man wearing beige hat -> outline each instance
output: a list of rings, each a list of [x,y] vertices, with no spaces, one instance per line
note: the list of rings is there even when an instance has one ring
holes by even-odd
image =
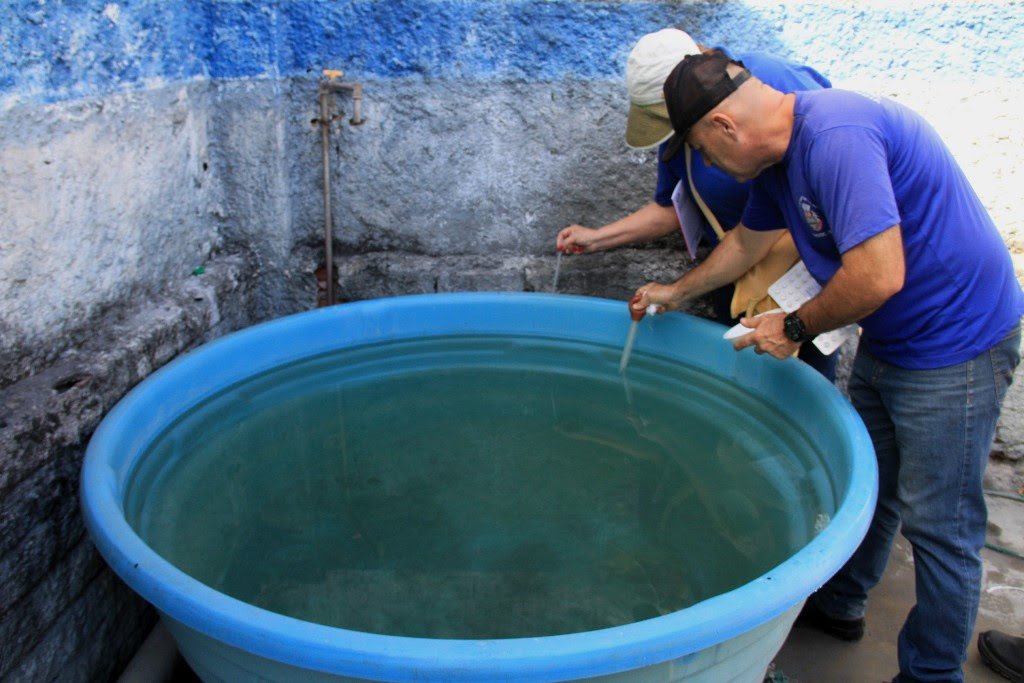
[[[692,257],[696,255],[697,242],[705,240],[712,246],[739,222],[749,191],[749,183],[740,183],[718,169],[705,164],[699,154],[679,155],[668,162],[661,161],[664,144],[673,133],[663,95],[663,85],[670,72],[685,56],[699,54],[703,49],[687,33],[678,29],[668,28],[644,35],[632,49],[627,59],[626,80],[630,101],[625,138],[627,146],[636,149],[659,148],[658,175],[654,200],[633,213],[597,229],[575,224],[560,230],[555,241],[559,252],[576,254],[598,252],[632,243],[657,239],[682,228]],[[766,53],[752,52],[737,56],[763,81],[784,92],[825,88],[832,84],[814,69]],[[765,297],[767,285],[756,268],[741,281],[738,295],[731,284],[711,294],[716,320],[730,325],[737,316],[775,306]],[[800,357],[832,380],[835,376],[835,356],[825,356],[811,343],[800,350]],[[795,250],[780,249],[772,258],[785,260],[779,274],[796,261]]]

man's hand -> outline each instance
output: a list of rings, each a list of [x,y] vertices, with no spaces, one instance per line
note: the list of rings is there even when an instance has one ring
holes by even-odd
[[[595,230],[578,224],[574,224],[565,228],[558,233],[556,240],[556,250],[563,253],[576,254],[597,251],[593,247]]]
[[[756,353],[761,354],[766,353],[778,359],[783,360],[793,355],[801,345],[792,341],[784,335],[784,319],[787,313],[779,312],[750,317],[744,317],[739,320],[741,324],[754,330],[738,338],[733,343],[734,349],[739,351],[749,346],[754,346]]]
[[[574,254],[600,252],[638,242],[643,242],[663,237],[680,229],[673,206],[663,207],[653,202],[620,219],[598,228],[591,228],[576,224],[569,225],[558,233],[556,240],[556,249],[561,253]]]
[[[667,310],[675,310],[682,303],[676,299],[674,286],[656,283],[649,283],[637,289],[630,303],[630,308],[639,311],[645,311],[652,304],[657,306],[657,312],[661,313]]]

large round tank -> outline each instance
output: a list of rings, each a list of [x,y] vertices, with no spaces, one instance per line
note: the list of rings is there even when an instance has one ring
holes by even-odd
[[[679,313],[640,320],[626,372],[617,372],[630,321],[625,303],[573,296],[478,293],[401,297],[348,304],[290,316],[227,336],[179,358],[140,384],[108,414],[89,445],[82,476],[82,503],[89,531],[105,559],[126,583],[156,607],[190,665],[207,681],[498,680],[760,681],[806,598],[848,560],[864,534],[875,503],[875,459],[864,426],[837,389],[803,364],[732,351],[720,325]]]

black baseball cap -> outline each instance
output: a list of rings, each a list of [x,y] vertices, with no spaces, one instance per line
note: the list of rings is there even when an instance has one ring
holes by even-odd
[[[695,55],[688,55],[677,64],[666,80],[663,88],[667,108],[674,132],[667,144],[662,160],[666,162],[672,159],[684,143],[693,125],[735,91],[752,75],[740,61],[733,60],[718,49]],[[741,66],[745,70],[731,78],[727,70],[729,63]]]

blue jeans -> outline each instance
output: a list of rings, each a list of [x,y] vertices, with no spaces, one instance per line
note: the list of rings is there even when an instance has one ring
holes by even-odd
[[[916,601],[901,630],[898,643],[899,681],[963,681],[962,667],[973,630],[980,596],[982,565],[980,551],[985,541],[987,511],[983,495],[983,475],[1003,400],[1019,360],[1020,331],[1019,327],[989,350],[964,363],[939,369],[908,370],[880,361],[860,345],[848,387],[852,401],[866,425],[875,448],[879,470],[879,496],[873,520],[861,545],[844,567],[813,598],[818,607],[833,618],[863,618],[868,591],[881,579],[897,529],[911,543],[914,557]]]

